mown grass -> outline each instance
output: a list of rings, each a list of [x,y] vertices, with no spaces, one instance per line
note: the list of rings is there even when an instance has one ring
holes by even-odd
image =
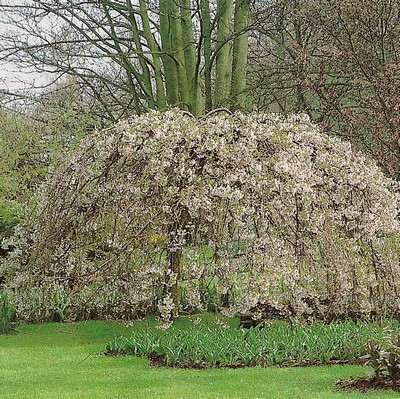
[[[175,399],[219,398],[250,399],[260,398],[269,399],[358,399],[364,398],[379,399],[397,398],[398,394],[391,392],[373,392],[366,394],[355,392],[337,392],[333,386],[334,382],[340,379],[363,375],[367,369],[359,366],[342,366],[299,368],[282,368],[270,367],[266,368],[194,370],[163,368],[151,368],[145,358],[123,356],[119,357],[108,357],[103,354],[105,343],[113,337],[123,334],[129,336],[132,330],[138,331],[152,328],[155,322],[151,320],[135,324],[129,329],[113,322],[91,322],[71,324],[52,324],[20,326],[18,335],[0,336],[0,399],[112,399],[156,398]],[[180,322],[183,327],[192,324],[186,319]]]

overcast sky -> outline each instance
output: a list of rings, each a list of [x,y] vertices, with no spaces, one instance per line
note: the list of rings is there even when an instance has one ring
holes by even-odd
[[[19,69],[15,64],[3,61],[0,61],[0,92],[9,90],[13,91],[17,89],[27,89],[34,85],[39,87],[44,85],[50,81],[50,77],[43,74],[36,73],[34,70],[26,71],[28,70],[20,71]],[[0,33],[6,32],[9,28],[7,25],[0,23]],[[1,4],[3,0],[0,0]]]
[[[40,74],[33,71],[27,72],[23,72],[19,71],[16,65],[10,63],[2,62],[0,64],[0,91],[12,91],[18,89],[27,89],[32,87],[33,85],[37,87],[42,87],[50,81],[49,77],[44,74]]]

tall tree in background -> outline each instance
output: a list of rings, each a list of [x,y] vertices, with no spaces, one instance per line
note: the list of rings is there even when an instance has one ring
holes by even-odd
[[[249,29],[248,31],[250,14],[250,0],[237,0],[235,3],[234,26],[235,37],[233,42],[232,65],[232,74],[230,99],[232,99],[231,103],[231,107],[234,107],[233,102],[237,108],[244,109],[246,106],[246,80],[248,56],[248,43]]]
[[[259,12],[260,18],[255,22],[257,34],[250,49],[249,78],[252,89],[254,103],[257,108],[277,112],[287,113],[308,111],[315,103],[311,105],[312,100],[300,83],[306,75],[306,65],[317,54],[320,45],[317,27],[303,16],[306,5],[306,0],[279,0],[272,2],[264,3]]]
[[[321,56],[308,65],[306,78],[300,83],[303,87],[317,97],[324,108],[330,110],[330,118],[325,117],[324,122],[333,130],[337,131],[352,142],[354,146],[372,154],[379,163],[392,178],[400,179],[400,4],[399,0],[376,1],[346,0],[323,0],[317,8],[310,5],[304,11],[304,17],[319,27],[319,41],[325,45],[320,52]]]
[[[274,110],[286,113],[306,111],[328,131],[350,140],[355,147],[371,154],[391,177],[400,179],[400,39],[400,0],[381,1],[369,0],[278,0],[264,5],[262,18],[258,20],[257,42],[251,44],[249,78],[255,106],[260,109]]]
[[[39,101],[40,105],[26,113],[22,114],[6,108],[0,108],[0,257],[7,253],[1,246],[2,239],[12,236],[14,227],[24,219],[34,201],[35,192],[45,179],[49,170],[64,156],[66,151],[74,147],[87,132],[93,130],[94,120],[89,108],[82,104],[80,88],[71,81],[65,86],[55,85],[51,91],[42,91]]]
[[[21,0],[17,2],[9,0],[2,3],[0,9],[3,21],[10,29],[0,36],[0,59],[15,62],[22,66],[33,68],[37,71],[50,73],[57,79],[63,76],[74,76],[91,96],[95,97],[107,118],[113,120],[132,112],[140,113],[150,109],[164,109],[169,106],[178,106],[197,115],[216,106],[243,108],[245,104],[246,77],[250,0],[219,0],[215,3],[204,0],[160,0],[156,1],[142,0],[102,0],[94,1],[72,0]]]

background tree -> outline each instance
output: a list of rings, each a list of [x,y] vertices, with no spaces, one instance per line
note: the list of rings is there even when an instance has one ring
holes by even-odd
[[[215,4],[208,1],[175,0],[143,1],[136,2],[107,0],[93,1],[69,0],[21,0],[17,5],[14,1],[1,4],[2,20],[11,28],[0,36],[0,53],[3,60],[15,62],[22,66],[33,67],[36,71],[50,73],[57,79],[63,75],[71,76],[84,85],[101,106],[106,117],[114,121],[132,112],[140,113],[152,109],[162,110],[169,106],[179,106],[197,115],[215,106],[229,106],[234,103],[236,107],[244,107],[244,102],[242,94],[246,87],[247,38],[250,10],[250,0],[220,0]]]
[[[259,4],[258,17],[255,22],[256,30],[250,47],[249,78],[253,102],[258,109],[284,113],[303,112],[315,108],[311,106],[309,97],[304,93],[304,89],[299,83],[305,74],[305,63],[308,59],[305,55],[304,50],[309,54],[314,54],[318,46],[316,42],[317,34],[314,24],[304,21],[300,17],[300,11],[304,8],[305,2],[301,0],[279,0],[272,2],[264,2]]]
[[[400,43],[398,39],[400,31],[399,1],[347,1],[279,0],[264,7],[265,18],[258,20],[258,39],[251,52],[251,81],[254,88],[254,100],[261,109],[272,109],[287,113],[305,110],[328,131],[349,139],[355,147],[371,153],[390,176],[400,178],[399,116],[400,70]]]
[[[39,186],[45,179],[50,168],[94,126],[95,122],[90,113],[85,111],[83,106],[79,107],[79,103],[82,99],[79,86],[74,86],[73,81],[65,85],[58,85],[52,88],[51,92],[42,92],[36,107],[19,113],[14,110],[4,108],[0,110],[0,248],[2,239],[9,237],[13,232],[14,227],[23,220],[33,202],[32,198]],[[5,254],[4,250],[0,254]]]
[[[305,17],[315,22],[320,28],[319,36],[323,46],[313,72],[306,70],[308,77],[301,82],[306,89],[316,94],[323,107],[330,110],[330,115],[326,113],[321,115],[321,120],[331,128],[350,140],[354,145],[373,155],[390,176],[400,179],[400,93],[400,16],[399,12],[400,4],[399,0],[390,0],[385,2],[369,1],[367,5],[362,1],[322,1],[320,6],[306,9]]]

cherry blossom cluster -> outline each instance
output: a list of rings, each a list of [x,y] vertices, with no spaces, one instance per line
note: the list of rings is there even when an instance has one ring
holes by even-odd
[[[14,237],[15,252],[4,267],[9,286],[16,292],[18,313],[23,320],[50,319],[55,307],[60,307],[65,317],[80,318],[113,316],[131,318],[155,312],[166,322],[180,310],[205,309],[212,301],[216,308],[228,314],[243,311],[263,302],[290,315],[322,318],[345,317],[354,314],[365,317],[399,309],[400,272],[399,261],[399,188],[397,183],[387,178],[371,159],[353,151],[348,143],[324,134],[304,115],[295,115],[288,117],[266,114],[232,114],[218,111],[200,119],[178,110],[152,112],[120,123],[111,129],[94,132],[56,168],[39,195],[36,211]]]

